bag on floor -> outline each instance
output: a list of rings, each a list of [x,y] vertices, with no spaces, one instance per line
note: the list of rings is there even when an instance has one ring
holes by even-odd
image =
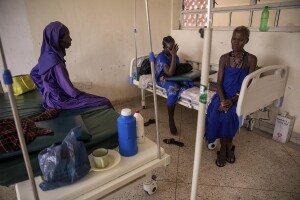
[[[83,143],[77,139],[81,134],[81,127],[77,127],[72,129],[60,145],[53,145],[41,151],[38,156],[39,163],[41,171],[43,175],[43,182],[39,185],[42,190],[45,191],[57,188],[66,185],[73,183],[79,179],[85,176],[89,172],[91,167],[88,159],[88,155],[85,147]]]

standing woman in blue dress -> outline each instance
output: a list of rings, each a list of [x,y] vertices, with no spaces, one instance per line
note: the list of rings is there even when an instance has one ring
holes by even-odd
[[[219,68],[217,84],[217,94],[212,99],[207,111],[206,120],[206,138],[208,143],[212,143],[218,138],[220,138],[221,147],[217,154],[216,166],[220,167],[224,167],[227,163],[235,163],[235,157],[234,153],[235,147],[232,143],[233,138],[238,130],[239,126],[239,120],[236,112],[236,108],[242,83],[245,77],[250,73],[252,73],[257,65],[257,57],[244,50],[244,45],[248,43],[250,32],[248,28],[244,26],[239,26],[234,29],[231,41],[232,51],[221,56],[219,63]]]
[[[165,80],[166,77],[170,77],[174,75],[176,70],[176,64],[180,63],[178,55],[177,57],[178,46],[170,35],[163,38],[162,44],[163,46],[163,51],[157,55],[155,65],[155,76],[157,84],[161,87],[165,88],[167,93],[167,100],[169,120],[169,126],[171,134],[177,135],[177,130],[174,119],[175,106],[177,101],[180,97],[181,93],[186,89],[191,86],[181,84],[180,82],[173,81],[169,81]]]

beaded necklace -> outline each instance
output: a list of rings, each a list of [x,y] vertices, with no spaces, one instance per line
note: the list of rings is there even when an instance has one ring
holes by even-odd
[[[238,62],[236,62],[235,57],[235,55],[233,51],[232,50],[231,55],[233,59],[233,61],[234,67],[238,67],[243,61],[243,60],[245,53],[243,50],[242,55],[240,58]]]

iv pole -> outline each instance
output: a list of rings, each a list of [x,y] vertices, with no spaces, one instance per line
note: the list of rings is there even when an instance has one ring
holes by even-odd
[[[151,64],[151,70],[153,89],[153,94],[154,102],[155,114],[156,126],[157,138],[156,143],[157,141],[157,158],[161,159],[160,144],[160,135],[158,125],[158,114],[157,103],[156,88],[156,84],[154,72],[154,63],[155,59],[154,54],[152,50],[152,41],[151,37],[150,20],[149,15],[148,0],[145,0],[146,11],[148,28],[149,40],[150,51],[149,54],[149,60]]]
[[[191,200],[197,200],[197,194],[198,180],[200,173],[200,169],[202,153],[203,145],[203,141],[205,130],[205,112],[207,100],[208,82],[209,71],[210,63],[211,41],[212,30],[211,27],[211,14],[210,12],[212,4],[211,5],[211,0],[208,0],[207,9],[207,28],[205,28],[204,41],[202,60],[201,79],[200,86],[199,107],[197,125],[196,139],[195,150],[194,161],[193,172],[192,183],[191,196]]]
[[[7,85],[10,103],[12,110],[17,131],[19,140],[21,145],[21,148],[25,164],[29,179],[30,180],[35,200],[39,200],[38,194],[33,174],[31,164],[28,153],[22,129],[18,111],[12,87],[13,82],[10,70],[7,67],[4,51],[1,40],[1,36],[0,38],[0,45],[1,55],[3,63],[4,69],[3,76],[4,84]]]

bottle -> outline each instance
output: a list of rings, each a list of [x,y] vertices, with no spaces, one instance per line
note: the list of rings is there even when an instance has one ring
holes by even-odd
[[[262,12],[261,17],[260,25],[259,30],[262,32],[264,32],[268,31],[268,27],[269,11],[269,7],[267,6],[266,5]]]
[[[144,120],[142,116],[139,112],[139,110],[135,110],[137,111],[135,112],[134,117],[136,118],[136,122],[137,138],[137,142],[140,144],[144,142]]]
[[[121,110],[121,114],[117,120],[118,131],[119,147],[119,151],[122,156],[124,156],[128,157],[137,154],[138,150],[137,142],[136,121],[135,117],[131,114],[131,110],[128,108],[126,108]]]

